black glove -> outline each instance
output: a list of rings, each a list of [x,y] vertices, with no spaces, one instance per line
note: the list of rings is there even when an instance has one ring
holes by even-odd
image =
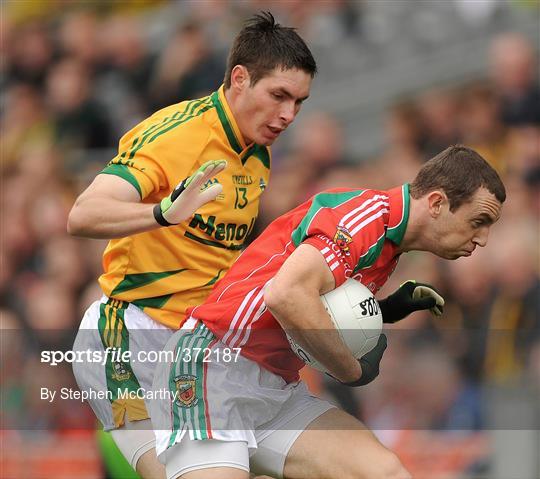
[[[361,377],[356,381],[341,384],[351,387],[363,386],[373,381],[379,374],[379,364],[387,347],[387,338],[385,334],[381,334],[377,344],[371,351],[367,353],[358,360],[361,367],[362,373]]]
[[[384,323],[394,323],[404,318],[414,311],[425,310],[429,309],[432,314],[436,316],[441,316],[443,311],[444,300],[440,294],[430,285],[416,282],[412,280],[408,280],[400,286],[400,288],[392,294],[378,303],[380,307]]]

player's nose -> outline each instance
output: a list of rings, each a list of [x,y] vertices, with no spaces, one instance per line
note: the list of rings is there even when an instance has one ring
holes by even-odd
[[[280,111],[280,120],[287,126],[294,120],[296,113],[294,102],[286,102],[282,107]]]
[[[489,227],[483,227],[485,228],[480,228],[476,233],[474,238],[473,239],[473,243],[477,245],[478,246],[482,247],[486,246],[486,245],[488,241],[489,231]]]

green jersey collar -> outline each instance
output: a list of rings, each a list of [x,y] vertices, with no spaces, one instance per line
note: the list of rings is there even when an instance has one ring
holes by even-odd
[[[410,202],[409,187],[408,183],[387,191],[389,197],[390,207],[389,219],[387,229],[386,238],[390,240],[395,244],[399,246],[404,237],[407,226],[409,215]]]
[[[212,93],[211,98],[216,110],[221,123],[232,149],[239,155],[246,147],[241,134],[227,102],[224,92],[224,86],[222,85],[216,92]]]

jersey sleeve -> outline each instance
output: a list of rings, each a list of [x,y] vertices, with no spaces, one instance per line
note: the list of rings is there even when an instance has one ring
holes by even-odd
[[[142,200],[154,192],[158,191],[167,187],[167,181],[164,173],[157,160],[150,154],[146,152],[135,154],[132,160],[127,160],[120,154],[110,161],[107,165],[101,172],[101,174],[111,174],[122,178],[134,186],[137,190]]]
[[[389,208],[388,197],[378,192],[368,190],[368,194],[359,195],[358,198],[346,201],[342,204],[334,207],[320,207],[310,219],[305,229],[302,242],[313,246],[319,250],[323,256],[334,277],[336,288],[360,269],[365,266],[369,266],[384,241]]]

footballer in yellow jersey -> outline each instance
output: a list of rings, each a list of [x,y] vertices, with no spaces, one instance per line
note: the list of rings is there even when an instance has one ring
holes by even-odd
[[[159,353],[172,333],[184,323],[186,309],[204,302],[216,282],[225,274],[240,253],[257,217],[260,196],[268,183],[271,157],[269,146],[293,122],[309,92],[317,67],[309,49],[294,30],[277,24],[270,13],[253,17],[237,35],[229,55],[223,86],[207,97],[179,103],[160,110],[136,126],[121,138],[118,154],[77,199],[68,219],[68,230],[72,235],[110,239],[103,256],[104,272],[98,281],[105,295],[88,308],[82,320],[73,349],[101,360],[73,364],[75,377],[95,413],[129,462],[144,477],[164,477],[165,473],[155,454],[155,441],[148,412],[152,405],[152,381],[159,356],[148,353]]]
[[[258,145],[246,146],[229,108],[221,87],[218,91],[207,97],[177,104],[161,110],[134,128],[121,139],[119,153],[102,172],[120,176],[131,183],[138,191],[143,202],[156,203],[169,194],[180,181],[194,172],[205,162],[212,159],[227,159],[227,168],[209,181],[208,186],[219,182],[224,189],[214,202],[208,203],[198,210],[191,220],[169,228],[162,228],[110,241],[103,256],[104,273],[99,279],[99,283],[106,296],[135,304],[155,320],[171,328],[178,328],[183,321],[186,308],[200,304],[208,295],[212,287],[236,259],[254,225],[257,216],[259,199],[269,180],[270,148]]]

